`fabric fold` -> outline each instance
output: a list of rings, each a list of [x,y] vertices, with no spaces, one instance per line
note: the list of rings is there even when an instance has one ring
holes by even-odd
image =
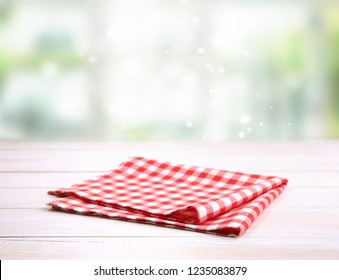
[[[138,157],[133,157],[119,165],[117,169],[112,170],[108,173],[82,183],[48,192],[49,194],[64,197],[47,204],[55,209],[84,214],[148,223],[228,236],[241,236],[269,204],[280,195],[287,183],[287,179],[273,176],[267,176],[177,164]]]

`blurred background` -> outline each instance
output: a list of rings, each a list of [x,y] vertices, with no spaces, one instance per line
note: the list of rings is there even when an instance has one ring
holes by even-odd
[[[186,0],[0,0],[0,140],[92,140],[115,141],[194,141],[203,142],[312,139],[317,138],[339,138],[339,2],[327,0],[274,1],[256,0],[246,1]]]

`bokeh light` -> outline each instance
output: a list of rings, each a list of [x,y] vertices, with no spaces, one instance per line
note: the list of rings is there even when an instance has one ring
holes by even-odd
[[[339,138],[339,1],[267,1],[261,0],[241,1],[169,0],[164,1],[150,0],[141,1],[123,0],[45,0],[2,0],[0,4],[0,140],[92,140],[127,141],[191,141],[204,142],[270,140],[278,141],[321,138]]]

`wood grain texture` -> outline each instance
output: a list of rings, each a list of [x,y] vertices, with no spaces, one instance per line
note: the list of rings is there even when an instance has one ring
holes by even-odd
[[[221,239],[217,236],[211,236],[207,238],[202,238],[182,237],[178,238],[168,237],[136,237],[128,238],[124,237],[90,238],[69,237],[65,238],[2,238],[0,241],[1,250],[0,255],[1,259],[5,259],[9,256],[20,256],[20,259],[103,259],[115,260],[142,259],[164,259],[168,260],[172,259],[176,260],[189,259],[197,260],[206,259],[322,259],[339,259],[338,247],[325,246],[331,242],[335,242],[334,237],[331,241],[325,240],[318,240],[301,244],[294,242],[287,243],[283,242],[276,242],[270,238],[260,239],[252,239],[251,243],[242,241],[239,239],[231,239],[229,240]],[[257,245],[252,245],[255,241]],[[299,250],[294,249],[298,246]],[[210,241],[214,238],[214,242]]]
[[[256,259],[339,259],[339,141],[313,141],[312,142],[219,144],[208,145],[185,143],[181,144],[71,143],[0,143],[0,259],[7,259]],[[46,203],[56,197],[47,195],[47,190],[66,186],[95,177],[101,173],[116,167],[122,161],[134,155],[146,156],[162,160],[233,170],[245,171],[289,178],[289,183],[284,193],[274,202],[241,238],[229,238],[144,224],[79,215],[50,210]]]
[[[162,151],[152,151],[148,150],[138,151],[118,150],[96,151],[92,150],[86,151],[80,150],[59,151],[53,150],[32,151],[28,150],[21,151],[5,150],[1,150],[0,167],[1,172],[46,172],[50,171],[65,172],[101,172],[109,170],[116,167],[117,165],[131,156],[143,156],[149,158],[153,158],[163,161],[179,162],[183,164],[205,166],[229,170],[243,170],[244,172],[281,171],[330,171],[334,172],[338,170],[339,162],[339,158],[336,154],[320,155],[311,155],[286,154],[278,155],[246,154],[234,155],[222,150],[213,152],[209,150],[202,151],[186,150],[174,152],[170,149]]]

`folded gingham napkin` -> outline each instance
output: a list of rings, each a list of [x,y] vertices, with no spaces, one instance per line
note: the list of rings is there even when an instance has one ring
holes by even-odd
[[[270,203],[281,194],[287,183],[287,179],[271,176],[266,176],[227,171],[158,161],[139,157],[134,157],[123,163],[117,168],[92,180],[88,180],[80,184],[76,184],[69,187],[47,192],[63,198],[47,203],[55,209],[78,213],[153,224],[227,236],[241,236]]]

